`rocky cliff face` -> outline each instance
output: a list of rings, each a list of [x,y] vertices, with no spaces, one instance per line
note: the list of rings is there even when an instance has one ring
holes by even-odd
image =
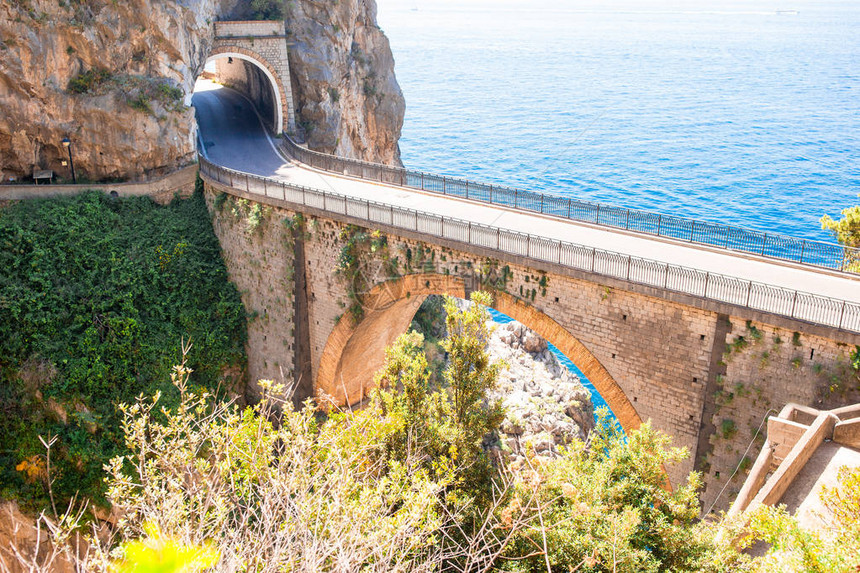
[[[162,174],[195,159],[194,111],[183,104],[208,56],[215,20],[241,17],[250,4],[237,0],[66,0],[5,0],[0,5],[0,176],[3,180],[28,178],[35,169],[51,169],[61,178],[70,178],[67,154],[60,141],[69,136],[78,178],[94,180],[118,179],[139,180]],[[373,0],[342,0],[336,3],[295,0],[287,4],[287,24],[292,40],[293,87],[300,120],[312,148],[358,158],[391,163],[399,160],[398,140],[404,112],[403,99],[393,75],[393,60],[387,41],[377,26]]]
[[[193,83],[211,45],[211,21],[215,19],[219,6],[218,0],[193,0],[154,2],[146,0],[67,2],[51,0],[8,0],[0,4],[0,168],[4,179],[31,174],[34,168],[51,169],[60,177],[69,178],[69,167],[60,165],[68,156],[60,141],[65,137],[72,139],[74,163],[79,179],[141,179],[166,172],[194,159],[195,148],[193,111],[183,104],[184,95],[193,89]]]
[[[303,129],[310,148],[327,153],[390,164],[400,164],[400,156],[398,144],[405,111],[404,98],[394,75],[394,63],[388,40],[376,23],[376,4],[374,0],[342,0],[338,2],[295,0],[287,4],[287,26],[290,37],[290,62],[298,125]]]

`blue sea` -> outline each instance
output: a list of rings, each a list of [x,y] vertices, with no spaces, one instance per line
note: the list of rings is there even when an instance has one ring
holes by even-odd
[[[580,198],[820,240],[832,240],[820,227],[819,218],[855,203],[860,189],[860,1],[717,1],[437,0],[378,0],[379,23],[391,41],[397,76],[408,104],[400,146],[406,167]]]
[[[402,158],[406,167],[583,199],[821,240],[833,240],[820,227],[819,218],[855,203],[860,189],[860,1],[749,1],[407,0],[378,0],[378,21],[390,40],[407,106],[401,141]],[[556,351],[566,366],[578,373],[573,363]],[[604,404],[591,387],[596,407]]]

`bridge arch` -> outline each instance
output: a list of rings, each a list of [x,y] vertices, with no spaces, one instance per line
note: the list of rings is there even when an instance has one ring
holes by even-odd
[[[358,321],[348,312],[337,324],[327,339],[321,358],[315,386],[315,393],[339,406],[354,404],[365,398],[370,388],[365,385],[382,365],[385,348],[407,329],[418,308],[428,295],[445,295],[467,299],[467,289],[462,277],[430,273],[408,275],[377,284],[363,298],[364,316]],[[548,315],[505,292],[494,291],[492,307],[528,327],[553,344],[581,370],[612,409],[625,431],[637,429],[642,420],[622,389],[596,357],[574,336]]]
[[[277,70],[262,54],[237,45],[220,45],[212,49],[206,63],[225,58],[233,58],[248,62],[260,69],[270,82],[275,101],[274,105],[275,117],[274,127],[278,134],[284,132],[286,126],[290,124],[290,109],[288,93]]]

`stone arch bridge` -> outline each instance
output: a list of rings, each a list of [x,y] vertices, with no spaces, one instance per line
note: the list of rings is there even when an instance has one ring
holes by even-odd
[[[249,372],[251,379],[271,378],[295,383],[300,397],[324,393],[341,405],[358,402],[370,387],[384,347],[405,330],[423,299],[432,293],[465,297],[477,287],[493,291],[495,308],[534,329],[565,353],[590,379],[628,431],[647,419],[672,436],[675,445],[688,447],[692,457],[668,471],[673,485],[694,468],[704,471],[706,486],[702,499],[707,506],[726,488],[729,494],[716,507],[726,507],[741,481],[731,477],[746,455],[755,458],[755,429],[771,409],[792,402],[818,406],[840,400],[857,385],[849,363],[860,337],[860,276],[849,272],[856,254],[831,245],[802,241],[794,253],[787,237],[743,238],[741,230],[603,206],[315,154],[284,138],[277,170],[256,175],[230,166],[230,154],[200,158],[201,174],[227,266],[254,318],[249,325]],[[350,273],[336,273],[344,247],[351,242],[361,255]],[[657,228],[643,230],[630,221],[652,221]],[[350,300],[362,303],[360,316],[349,311]],[[599,211],[591,222],[584,222],[586,208]],[[375,231],[377,250],[371,250],[368,236]],[[266,141],[257,151],[276,153]]]

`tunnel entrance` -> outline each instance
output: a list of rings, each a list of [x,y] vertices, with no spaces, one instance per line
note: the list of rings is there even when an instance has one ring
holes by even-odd
[[[207,62],[203,72],[195,84],[195,92],[205,88],[205,82],[211,82],[232,89],[242,94],[252,103],[264,126],[272,135],[283,132],[284,120],[277,81],[263,65],[252,58],[242,54],[232,54],[228,53],[211,56]]]

